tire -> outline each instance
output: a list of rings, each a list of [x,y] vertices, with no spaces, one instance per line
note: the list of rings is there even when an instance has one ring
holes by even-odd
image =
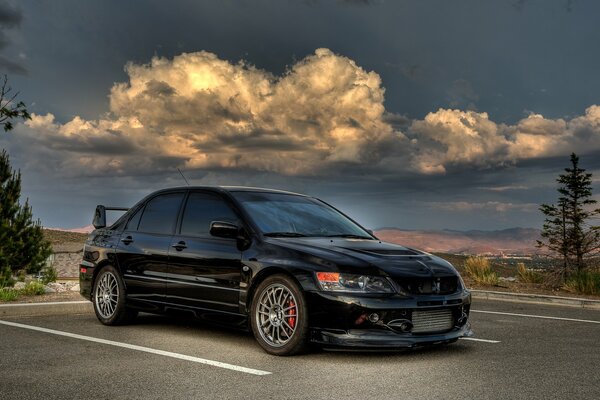
[[[126,308],[126,290],[122,279],[119,273],[114,267],[109,265],[102,268],[95,279],[92,295],[92,300],[94,307],[95,314],[100,322],[105,325],[120,325],[128,323],[135,319],[137,315],[137,311]]]
[[[250,320],[253,333],[260,346],[269,354],[280,356],[288,356],[301,353],[307,350],[308,316],[306,303],[302,291],[293,279],[285,275],[277,274],[268,277],[259,284],[252,301]]]

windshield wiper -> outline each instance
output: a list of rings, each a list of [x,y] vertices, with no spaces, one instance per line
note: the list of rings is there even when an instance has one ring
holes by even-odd
[[[331,235],[325,235],[325,237],[334,237],[347,238],[360,239],[364,239],[373,240],[373,238],[371,237],[359,235],[351,234],[335,234]]]
[[[268,232],[270,233],[265,233],[264,236],[271,237],[306,237],[307,235],[295,232]]]

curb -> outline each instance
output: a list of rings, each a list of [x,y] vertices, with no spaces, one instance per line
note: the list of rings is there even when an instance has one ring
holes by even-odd
[[[68,301],[64,302],[30,303],[0,304],[0,318],[7,317],[18,317],[41,316],[76,314],[93,313],[93,309],[92,302],[88,301]]]
[[[475,290],[471,289],[472,297],[476,299],[513,302],[548,305],[565,306],[575,307],[592,310],[600,310],[600,300],[595,300],[576,298],[555,296],[532,294],[528,294],[505,292],[491,291]]]

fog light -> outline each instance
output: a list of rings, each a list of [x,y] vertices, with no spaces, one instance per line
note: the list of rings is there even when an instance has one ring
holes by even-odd
[[[371,323],[375,323],[379,321],[380,318],[378,314],[376,313],[371,313],[368,318]]]
[[[360,325],[364,323],[367,319],[367,314],[363,313],[356,319],[355,324],[356,325]]]

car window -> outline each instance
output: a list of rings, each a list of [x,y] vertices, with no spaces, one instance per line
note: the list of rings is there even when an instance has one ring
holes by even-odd
[[[173,233],[177,218],[178,213],[183,197],[183,193],[171,193],[157,196],[150,200],[145,207],[139,223],[138,231],[143,232],[169,234]]]
[[[309,197],[289,194],[277,193],[245,192],[233,192],[234,197],[238,200],[256,224],[264,234],[281,234],[318,237],[359,237],[368,239],[372,237],[368,232],[340,212],[323,202]]]
[[[218,221],[229,222],[238,224],[239,220],[236,214],[226,202],[220,196],[212,194],[195,192],[190,194],[184,211],[181,229],[181,235],[200,236],[205,236],[209,235],[210,223],[214,221]]]
[[[132,231],[136,231],[138,228],[139,223],[144,209],[144,207],[140,207],[135,213],[129,220],[126,226],[126,230]]]

